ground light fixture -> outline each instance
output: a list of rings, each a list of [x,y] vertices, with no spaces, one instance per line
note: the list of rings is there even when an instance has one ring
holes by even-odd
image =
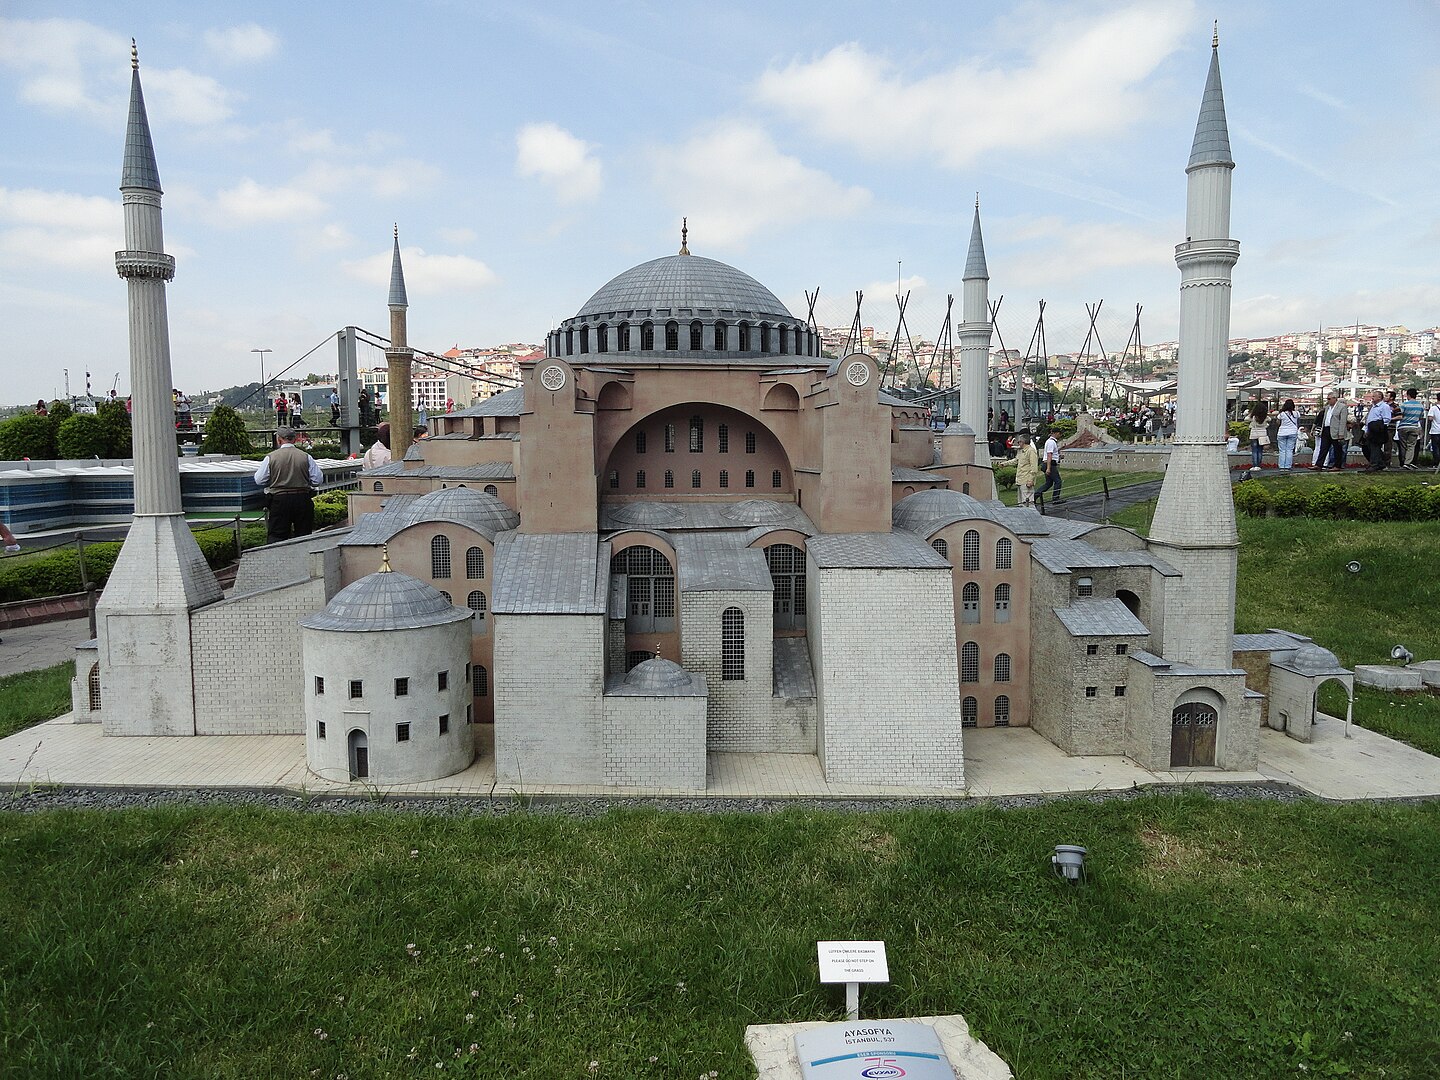
[[[1085,866],[1087,851],[1083,846],[1061,844],[1056,846],[1051,857],[1052,866],[1057,876],[1072,884],[1078,884],[1086,878]]]
[[[1397,644],[1391,648],[1390,654],[1392,659],[1399,661],[1402,666],[1408,666],[1413,659],[1413,654],[1402,644]]]
[[[1348,572],[1352,574],[1357,574],[1361,572],[1362,568],[1362,564],[1358,560],[1353,560],[1346,563],[1345,567]]]

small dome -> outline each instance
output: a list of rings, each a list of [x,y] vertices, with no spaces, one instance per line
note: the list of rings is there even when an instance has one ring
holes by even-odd
[[[723,516],[730,520],[739,524],[750,525],[774,524],[788,520],[789,516],[784,508],[776,501],[756,499],[737,502],[723,511]]]
[[[669,660],[657,657],[638,664],[625,676],[625,685],[647,690],[658,690],[688,686],[692,680],[690,674],[678,664]]]
[[[635,525],[658,526],[674,524],[682,520],[684,516],[680,510],[672,506],[660,503],[638,502],[625,505],[613,511],[611,516],[613,520]]]
[[[970,426],[959,421],[951,421],[944,429],[941,433],[942,437],[947,436],[975,436],[975,431]]]
[[[1344,670],[1334,653],[1314,643],[1308,643],[1299,647],[1287,662],[1287,666],[1306,674],[1317,674],[1334,672],[1338,670]]]
[[[418,498],[403,511],[408,524],[446,520],[468,525],[488,534],[513,529],[519,525],[519,516],[498,498],[475,488],[456,486],[430,492]]]
[[[337,593],[324,610],[301,620],[301,626],[310,629],[358,632],[420,628],[447,624],[471,618],[474,614],[468,609],[456,608],[440,591],[426,583],[402,573],[387,570],[372,574],[353,583]]]

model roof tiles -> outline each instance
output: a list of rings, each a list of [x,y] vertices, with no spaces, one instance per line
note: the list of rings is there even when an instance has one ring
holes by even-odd
[[[309,629],[360,632],[411,629],[442,625],[472,618],[474,613],[467,608],[457,608],[438,590],[426,583],[402,573],[387,570],[369,575],[341,590],[323,610],[302,619],[301,625]]]
[[[516,388],[504,391],[470,407],[446,414],[451,417],[520,416],[523,406],[524,394],[523,387]]]
[[[519,516],[496,497],[472,488],[452,487],[428,493],[402,502],[399,495],[391,497],[383,511],[363,516],[345,542],[344,546],[373,546],[387,542],[401,531],[414,525],[430,522],[449,522],[472,529],[493,541],[502,532],[515,528],[519,523]]]
[[[498,539],[492,607],[497,614],[605,614],[607,610],[610,544],[600,541],[595,533],[531,534],[512,532]]]
[[[681,592],[748,591],[771,592],[773,586],[765,556],[761,549],[743,547],[729,535],[721,533],[683,534],[675,539],[677,558],[677,585]]]
[[[121,189],[135,188],[162,192],[139,75],[138,66],[132,69],[132,80],[127,131],[122,168]]]
[[[626,270],[605,284],[583,304],[574,317],[607,316],[644,318],[652,313],[661,318],[705,310],[721,315],[768,317],[790,321],[794,318],[782,302],[764,286],[744,272],[721,262],[693,255],[673,255],[652,260]]]
[[[680,530],[711,529],[747,529],[760,526],[787,528],[809,536],[818,532],[807,515],[793,502],[777,500],[746,500],[739,502],[674,500],[669,502],[653,501],[618,504],[602,504],[599,517],[601,531],[611,533],[639,527],[657,527]],[[763,504],[764,509],[747,509],[756,503]]]
[[[1034,541],[1031,546],[1032,557],[1047,569],[1055,573],[1067,573],[1076,569],[1135,566],[1149,566],[1166,576],[1179,576],[1179,572],[1163,560],[1146,552],[1130,551],[1111,552],[1098,549],[1080,540],[1047,538]]]
[[[1148,635],[1150,631],[1119,599],[1110,598],[1106,599],[1080,599],[1069,607],[1052,609],[1070,634],[1077,637],[1098,636],[1125,636]]]
[[[905,532],[831,534],[812,537],[807,541],[807,550],[819,568],[869,569],[951,569],[950,564],[925,542],[913,534]]]
[[[1212,55],[1188,166],[1190,168],[1206,164],[1234,165],[1228,134],[1218,58],[1218,49],[1213,49]]]

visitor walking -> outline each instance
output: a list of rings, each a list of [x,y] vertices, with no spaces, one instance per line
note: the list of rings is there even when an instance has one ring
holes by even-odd
[[[1257,470],[1261,467],[1264,450],[1269,445],[1268,428],[1268,403],[1260,399],[1252,405],[1250,412],[1249,436],[1252,458],[1252,467]]]
[[[1431,462],[1437,472],[1440,472],[1440,392],[1434,392],[1432,396],[1432,403],[1427,412],[1429,423],[1428,431],[1430,446]]]
[[[338,426],[340,421],[340,399],[337,391],[332,390],[329,396],[329,403],[331,411],[331,422],[332,426]]]
[[[1293,464],[1294,454],[1300,431],[1300,422],[1293,399],[1286,399],[1277,414],[1278,430],[1277,434],[1278,454],[1278,468],[1285,471],[1291,470]]]
[[[1365,417],[1365,432],[1369,470],[1373,472],[1384,471],[1389,463],[1388,445],[1392,412],[1389,405],[1380,391],[1374,391],[1370,405]]]
[[[1044,474],[1044,481],[1035,491],[1035,505],[1044,513],[1044,493],[1053,489],[1052,504],[1060,504],[1063,500],[1061,493],[1063,483],[1060,472],[1059,464],[1061,453],[1053,430],[1048,434],[1044,447],[1041,463],[1041,467]]]
[[[277,431],[278,448],[266,457],[254,475],[255,484],[265,488],[267,496],[267,543],[274,543],[310,534],[313,530],[314,518],[313,490],[323,482],[323,473],[313,457],[295,446],[296,433],[293,428],[282,426]]]
[[[1424,405],[1418,399],[1418,390],[1413,387],[1406,390],[1405,397],[1400,406],[1397,430],[1399,453],[1399,463],[1405,470],[1418,470],[1418,458],[1421,445],[1421,429],[1426,416]]]
[[[1338,395],[1332,391],[1327,395],[1325,408],[1321,412],[1317,427],[1318,447],[1315,467],[1320,470],[1343,469],[1348,430],[1349,411],[1347,406],[1339,400]]]
[[[1021,430],[1016,437],[1017,443],[1016,466],[1017,505],[1024,507],[1035,507],[1035,486],[1039,471],[1039,462],[1037,453],[1028,430]]]

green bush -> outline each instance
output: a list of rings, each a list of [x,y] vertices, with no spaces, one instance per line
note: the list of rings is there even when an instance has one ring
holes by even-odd
[[[1349,491],[1335,484],[1325,484],[1310,493],[1307,514],[1311,517],[1335,519],[1343,519],[1351,516],[1352,506]]]
[[[998,487],[1005,490],[1013,489],[1016,484],[1016,466],[1012,465],[995,466],[994,476]]]
[[[51,417],[31,413],[17,416],[0,424],[0,459],[17,461],[26,458],[36,460],[53,459],[57,457],[56,435],[58,426]]]
[[[1072,419],[1058,419],[1050,424],[1044,434],[1055,436],[1057,440],[1061,441],[1074,435],[1077,429],[1077,422]]]
[[[1302,490],[1291,487],[1283,487],[1274,491],[1270,498],[1274,513],[1278,516],[1289,517],[1308,516],[1310,500],[1308,494]]]
[[[343,492],[329,492],[315,497],[314,501],[315,511],[315,528],[323,528],[343,523],[348,520],[348,496]]]
[[[92,414],[77,414],[67,417],[59,426],[56,442],[59,457],[78,460],[100,457],[109,457],[105,427],[99,416]]]
[[[1389,487],[1371,486],[1350,488],[1328,483],[1310,491],[1282,486],[1274,487],[1259,482],[1242,482],[1233,489],[1236,510],[1251,517],[1282,516],[1302,516],[1320,519],[1341,520],[1352,519],[1373,522],[1398,521],[1424,521],[1440,519],[1440,487]]]
[[[1228,436],[1238,438],[1243,446],[1249,442],[1249,422],[1238,421],[1228,423]]]
[[[1260,517],[1267,516],[1272,506],[1272,502],[1268,491],[1264,485],[1254,482],[1242,482],[1234,487],[1234,498],[1236,509],[1250,517]]]
[[[102,401],[97,408],[97,413],[105,439],[105,450],[101,453],[104,458],[130,458],[133,452],[130,414],[127,410],[124,402],[117,399]]]
[[[216,406],[206,422],[204,438],[201,444],[201,452],[207,454],[250,455],[253,449],[244,421],[233,407],[221,404]]]

